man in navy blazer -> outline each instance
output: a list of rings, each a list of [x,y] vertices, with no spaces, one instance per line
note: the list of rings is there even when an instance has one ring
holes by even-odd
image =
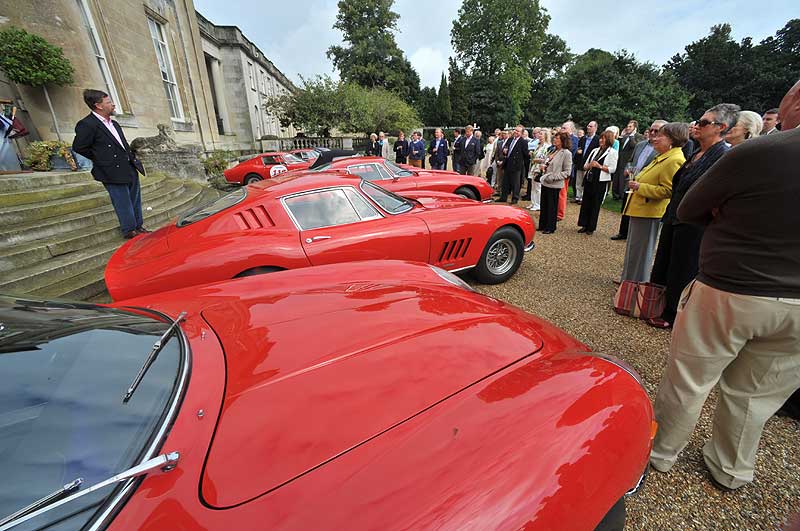
[[[435,138],[430,142],[428,150],[431,156],[430,159],[432,169],[437,170],[446,170],[447,158],[449,149],[448,142],[444,137],[442,129],[438,128],[434,132]]]
[[[575,198],[575,203],[581,203],[583,194],[583,179],[586,172],[583,169],[592,150],[599,147],[599,135],[596,134],[598,126],[597,121],[591,121],[587,124],[586,133],[578,142],[577,147],[573,157],[573,164],[576,169],[574,182]]]
[[[143,227],[139,173],[145,174],[143,166],[131,151],[120,125],[110,118],[116,105],[104,91],[88,89],[83,92],[84,101],[92,112],[76,124],[72,150],[93,161],[93,167],[91,171],[94,178],[105,186],[119,221],[122,234],[127,239],[149,231]]]
[[[468,125],[465,129],[465,134],[463,138],[461,161],[461,165],[459,169],[459,174],[467,174],[476,176],[479,174],[478,161],[483,158],[483,149],[479,138],[473,135],[474,126]]]
[[[502,162],[498,162],[503,168],[503,178],[501,194],[498,202],[506,202],[510,192],[512,196],[511,204],[515,204],[519,201],[521,182],[522,176],[530,164],[530,155],[527,141],[522,138],[523,126],[518,124],[514,130],[512,139],[506,142],[502,147],[504,158]]]

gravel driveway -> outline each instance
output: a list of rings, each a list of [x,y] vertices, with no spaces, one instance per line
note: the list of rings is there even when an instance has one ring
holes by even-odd
[[[654,398],[668,352],[670,332],[649,327],[644,322],[617,315],[610,305],[616,288],[611,280],[620,276],[626,242],[609,241],[609,237],[617,232],[620,215],[602,209],[597,232],[592,237],[577,233],[578,205],[570,204],[566,216],[554,235],[536,234],[536,249],[527,255],[521,268],[511,280],[499,286],[474,286],[481,292],[511,303],[551,321],[598,351],[617,353],[637,370],[645,380],[650,396]],[[707,403],[694,434],[675,467],[667,475],[652,470],[642,491],[627,500],[629,530],[780,530],[790,516],[800,511],[800,423],[784,418],[772,418],[767,424],[762,438],[756,463],[755,482],[732,493],[722,493],[711,485],[701,454],[702,444],[710,434],[716,395],[714,391]],[[538,212],[532,215],[538,222]]]

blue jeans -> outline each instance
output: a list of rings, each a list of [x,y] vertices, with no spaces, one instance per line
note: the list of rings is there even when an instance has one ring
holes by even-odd
[[[122,234],[124,235],[143,226],[143,219],[141,205],[141,193],[138,175],[132,183],[126,184],[103,183],[109,194],[113,206],[119,221]]]

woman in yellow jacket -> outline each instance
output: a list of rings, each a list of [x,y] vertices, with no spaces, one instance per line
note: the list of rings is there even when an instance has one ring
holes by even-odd
[[[661,219],[669,203],[672,191],[672,178],[685,161],[681,148],[688,142],[689,129],[687,124],[674,122],[664,125],[651,142],[658,155],[632,180],[628,183],[630,196],[627,201],[623,214],[629,216],[630,222],[625,258],[621,279],[642,282],[649,281],[655,247],[657,242]]]

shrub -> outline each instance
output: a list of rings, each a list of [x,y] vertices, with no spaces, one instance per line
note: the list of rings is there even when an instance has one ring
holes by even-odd
[[[235,158],[234,154],[227,150],[215,150],[208,155],[205,159],[201,159],[207,175],[210,177],[215,177],[222,176],[225,169],[227,169],[229,162]]]
[[[49,171],[52,167],[50,160],[51,156],[55,155],[63,157],[74,172],[78,168],[71,151],[70,147],[67,143],[60,141],[37,141],[31,143],[27,151],[27,156],[25,160],[25,164],[34,170],[43,171]]]

